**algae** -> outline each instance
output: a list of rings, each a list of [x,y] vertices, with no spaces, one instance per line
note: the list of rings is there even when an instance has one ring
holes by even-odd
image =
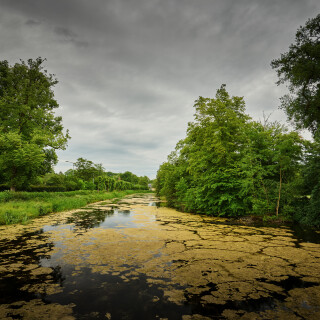
[[[224,319],[293,319],[297,318],[320,319],[320,244],[300,241],[299,245],[291,229],[228,224],[225,219],[200,216],[180,212],[161,206],[147,205],[159,201],[150,194],[141,197],[129,197],[115,206],[106,202],[79,210],[42,217],[25,226],[2,226],[0,236],[1,252],[0,275],[5,278],[22,278],[16,284],[17,290],[28,293],[34,298],[27,301],[5,301],[0,307],[0,317],[4,319],[19,315],[31,319],[39,319],[36,314],[51,314],[51,319],[72,319],[74,310],[81,307],[69,297],[84,295],[83,291],[76,289],[77,283],[89,274],[91,278],[117,279],[119,286],[129,286],[144,279],[147,292],[157,289],[158,294],[150,293],[150,305],[156,306],[161,303],[176,307],[182,319],[203,319],[217,317]],[[119,221],[115,220],[115,225],[102,225],[110,215],[111,209],[123,213]],[[93,318],[103,315],[110,319],[114,316],[111,310],[96,311],[92,310],[89,316]],[[106,281],[99,284],[101,290],[110,287]],[[66,283],[73,287],[68,293]],[[42,303],[46,298],[51,304]],[[62,303],[65,296],[68,303]],[[55,303],[55,296],[61,303]],[[36,295],[43,299],[35,299]]]

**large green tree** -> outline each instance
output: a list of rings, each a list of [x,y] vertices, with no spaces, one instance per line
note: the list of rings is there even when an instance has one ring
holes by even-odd
[[[305,128],[311,131],[315,140],[311,148],[307,149],[303,171],[304,187],[303,193],[305,194],[304,201],[301,201],[302,205],[302,209],[297,214],[299,220],[305,223],[319,225],[320,221],[319,199],[320,191],[319,184],[320,168],[317,163],[320,157],[319,147],[320,139],[320,13],[314,18],[309,20],[297,30],[294,44],[290,45],[288,52],[282,54],[280,58],[272,61],[271,65],[277,72],[279,79],[278,84],[287,83],[289,88],[290,93],[282,97],[282,107],[286,112],[290,120],[294,121],[298,128]]]
[[[54,98],[53,86],[57,84],[56,78],[43,69],[43,65],[44,59],[38,58],[34,60],[30,59],[26,62],[22,60],[12,66],[5,60],[0,62],[0,167],[3,176],[4,182],[10,185],[11,190],[15,190],[18,187],[24,187],[31,183],[36,176],[51,171],[53,165],[57,162],[56,149],[65,149],[69,136],[68,132],[63,133],[62,118],[55,116],[54,111],[59,106],[57,102]]]
[[[246,214],[271,215],[285,214],[292,211],[292,200],[296,193],[294,186],[299,173],[303,141],[296,132],[288,132],[284,127],[277,123],[263,124],[253,121],[245,112],[245,104],[242,97],[230,96],[223,85],[218,91],[215,98],[206,98],[200,97],[195,104],[195,121],[189,123],[186,138],[178,142],[176,150],[168,156],[168,161],[160,166],[157,176],[157,193],[166,197],[169,205],[188,211],[225,216],[237,216]]]
[[[95,181],[95,178],[104,174],[105,170],[102,164],[95,164],[91,161],[81,157],[77,159],[78,160],[74,163],[75,167],[75,175],[79,178],[84,180],[85,181]]]
[[[313,135],[319,135],[320,121],[320,14],[314,18],[307,21],[305,25],[300,27],[296,32],[295,43],[290,45],[289,51],[281,55],[281,57],[272,61],[271,66],[276,69],[279,79],[278,84],[287,83],[290,93],[282,97],[282,107],[286,112],[290,120],[294,120],[298,128],[306,128],[312,131]]]
[[[129,171],[127,171],[123,173],[120,173],[120,177],[122,181],[123,180],[131,183],[136,184],[139,182],[139,178],[136,175]]]

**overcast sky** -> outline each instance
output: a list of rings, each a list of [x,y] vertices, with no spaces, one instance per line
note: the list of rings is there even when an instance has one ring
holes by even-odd
[[[286,92],[285,87],[277,87],[275,71],[270,68],[270,61],[285,52],[293,41],[297,28],[320,13],[320,1],[314,0],[116,0],[0,0],[0,60],[8,60],[10,64],[39,56],[46,58],[46,69],[57,76],[59,83],[54,89],[55,96],[60,106],[56,113],[63,117],[64,127],[69,129],[71,137],[66,150],[57,152],[60,160],[55,171],[67,171],[73,165],[64,161],[75,161],[80,157],[102,164],[107,171],[122,172],[129,170],[138,175],[146,175],[154,179],[157,170],[180,139],[184,138],[188,121],[193,121],[193,103],[199,96],[213,97],[217,89],[225,82],[230,95],[244,96],[249,114],[255,119],[263,119],[263,113],[272,114],[271,119],[286,121],[285,115],[278,109],[280,96]]]

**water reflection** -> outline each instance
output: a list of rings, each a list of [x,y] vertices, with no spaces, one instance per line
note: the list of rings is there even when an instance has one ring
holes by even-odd
[[[0,291],[7,293],[0,297],[0,319],[34,319],[45,318],[92,319],[213,319],[294,319],[298,318],[315,319],[320,318],[320,262],[319,235],[310,231],[299,232],[289,227],[276,228],[241,225],[219,219],[182,213],[163,207],[160,201],[145,196],[139,199],[127,200],[117,206],[103,203],[72,214],[55,214],[55,222],[44,216],[38,231],[22,233],[12,226],[7,229],[12,232],[10,241],[0,234]]]
[[[75,227],[86,230],[91,228],[98,227],[108,218],[113,216],[115,211],[113,209],[109,210],[103,210],[95,209],[97,210],[83,211],[77,212],[67,219],[67,224],[74,224]]]
[[[132,210],[107,209],[101,208],[96,208],[87,211],[83,211],[77,212],[67,219],[66,224],[72,224],[69,229],[81,229],[85,230],[98,227],[107,228],[118,228],[133,227],[137,227],[137,224],[133,222]],[[45,229],[49,231],[49,228]]]
[[[22,300],[29,301],[33,299],[44,298],[47,294],[48,289],[51,285],[62,284],[63,280],[63,276],[59,266],[46,268],[42,267],[41,260],[50,259],[50,253],[54,246],[54,242],[48,241],[48,237],[44,232],[42,228],[41,230],[33,232],[27,232],[11,241],[1,242],[0,249],[0,292],[5,294],[0,294],[0,305]],[[0,318],[3,318],[0,311]]]

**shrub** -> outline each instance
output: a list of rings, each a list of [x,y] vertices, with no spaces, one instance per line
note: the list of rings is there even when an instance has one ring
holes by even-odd
[[[0,192],[10,190],[10,189],[9,185],[5,184],[0,184]]]
[[[63,185],[32,185],[29,187],[29,191],[32,192],[62,192],[67,191],[66,187]]]

